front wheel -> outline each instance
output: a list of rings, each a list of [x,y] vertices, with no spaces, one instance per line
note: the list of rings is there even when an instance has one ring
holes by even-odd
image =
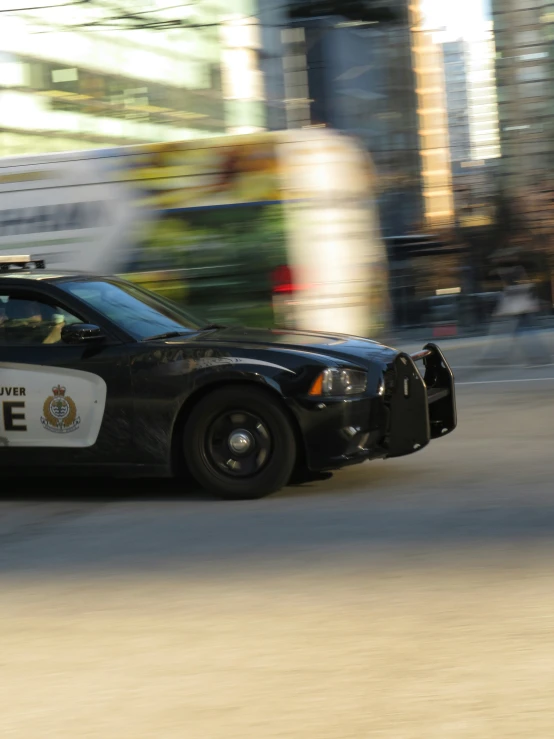
[[[278,491],[288,483],[296,463],[296,441],[289,419],[278,401],[265,392],[255,388],[229,386],[214,391],[200,400],[193,409],[185,427],[184,436],[184,451],[186,463],[192,475],[203,488],[227,500],[257,499]]]

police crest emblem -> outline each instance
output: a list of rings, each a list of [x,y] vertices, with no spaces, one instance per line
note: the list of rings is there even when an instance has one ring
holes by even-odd
[[[43,408],[43,415],[41,418],[41,423],[46,430],[56,433],[68,433],[74,431],[79,427],[81,420],[77,413],[77,409],[75,403],[72,398],[66,395],[66,388],[60,385],[52,388],[52,395],[45,400]]]

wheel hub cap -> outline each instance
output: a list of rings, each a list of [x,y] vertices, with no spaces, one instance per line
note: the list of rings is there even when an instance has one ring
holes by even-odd
[[[253,437],[247,430],[240,429],[235,431],[229,436],[228,443],[232,452],[238,455],[243,454],[247,454],[251,449],[254,443]]]

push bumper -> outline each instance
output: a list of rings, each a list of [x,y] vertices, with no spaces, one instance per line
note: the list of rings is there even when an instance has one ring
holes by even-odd
[[[387,431],[384,442],[385,454],[386,458],[395,458],[415,453],[428,445],[431,441],[445,436],[454,431],[457,425],[457,417],[454,375],[440,349],[434,344],[426,344],[422,351],[412,355],[400,353],[388,368],[385,377],[385,403],[388,413]],[[417,368],[420,361],[423,365],[422,372]]]

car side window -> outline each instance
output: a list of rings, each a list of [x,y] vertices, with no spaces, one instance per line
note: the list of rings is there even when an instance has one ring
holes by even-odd
[[[30,346],[45,345],[61,343],[61,333],[64,326],[74,323],[81,323],[80,319],[61,307],[28,297],[16,297],[0,293],[0,346]]]

